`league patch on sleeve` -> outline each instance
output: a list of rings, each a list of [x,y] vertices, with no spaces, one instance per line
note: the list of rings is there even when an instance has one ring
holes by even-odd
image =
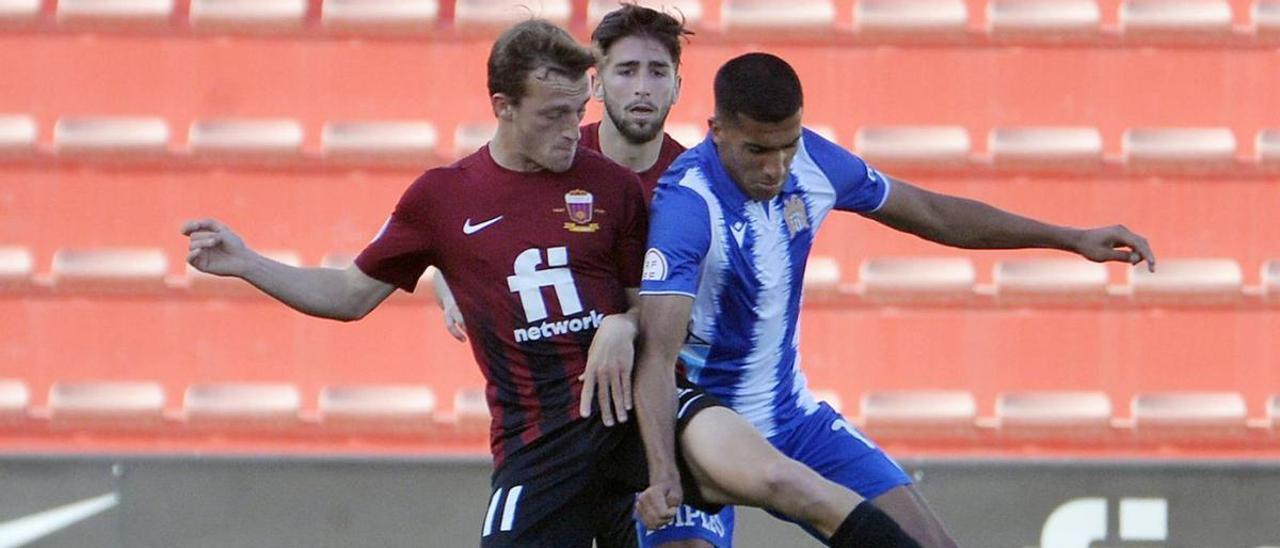
[[[643,266],[642,281],[665,281],[668,276],[668,262],[664,254],[659,250],[655,248],[650,248],[645,255]]]

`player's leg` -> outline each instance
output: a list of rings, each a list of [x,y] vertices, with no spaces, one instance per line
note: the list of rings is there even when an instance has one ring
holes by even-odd
[[[803,463],[825,477],[856,492],[870,500],[898,523],[900,527],[924,546],[942,548],[955,547],[956,543],[916,489],[905,472],[872,441],[837,412],[825,403],[794,429],[771,440],[784,454]]]

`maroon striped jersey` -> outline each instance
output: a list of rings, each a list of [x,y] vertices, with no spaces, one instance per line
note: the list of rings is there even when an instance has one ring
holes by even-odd
[[[494,163],[486,146],[455,164],[427,171],[408,188],[378,236],[355,260],[366,275],[411,292],[425,268],[434,264],[447,278],[465,322],[473,353],[487,381],[487,399],[492,414],[491,441],[496,466],[506,455],[579,418],[577,407],[582,387],[577,378],[585,368],[589,345],[604,316],[624,312],[628,309],[624,288],[638,288],[647,229],[647,202],[636,174],[596,153],[579,148],[570,170],[562,173],[510,171]]]
[[[657,162],[647,170],[638,174],[645,190],[646,203],[651,201],[659,180],[661,176],[675,159],[687,149],[669,135],[664,132],[663,137],[663,144]],[[599,129],[601,122],[596,122],[581,127],[579,146],[599,153],[603,153],[600,147],[599,136]]]

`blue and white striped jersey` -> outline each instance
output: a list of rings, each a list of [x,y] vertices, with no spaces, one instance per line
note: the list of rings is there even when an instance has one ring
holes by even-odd
[[[678,158],[663,176],[652,205],[648,247],[641,289],[641,295],[679,294],[695,298],[688,338],[682,353],[689,378],[751,421],[765,436],[772,436],[794,419],[812,413],[818,408],[806,385],[797,349],[802,280],[815,232],[832,209],[860,212],[874,211],[883,205],[890,192],[888,180],[858,157],[805,128],[788,178],[779,195],[766,202],[751,200],[735,184],[719,160],[717,149],[710,137]]]

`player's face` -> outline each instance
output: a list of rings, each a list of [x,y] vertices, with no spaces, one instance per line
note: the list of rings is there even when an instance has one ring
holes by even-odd
[[[798,149],[802,132],[801,111],[797,111],[794,115],[777,123],[765,123],[756,121],[744,115],[739,115],[730,120],[718,120],[714,118],[710,121],[713,140],[717,146],[721,162],[740,189],[753,200],[768,200],[778,195],[789,176],[790,166]]]
[[[613,43],[592,84],[595,97],[604,103],[607,116],[627,141],[638,144],[649,142],[661,135],[668,113],[678,97],[680,81],[675,64],[666,48],[656,40],[635,36],[628,36]]]
[[[553,71],[538,69],[530,74],[526,83],[526,93],[518,106],[510,107],[510,116],[501,119],[512,124],[519,153],[531,163],[552,172],[565,172],[572,166],[580,135],[579,128],[585,113],[585,106],[589,96],[588,78],[585,74],[575,80]]]

